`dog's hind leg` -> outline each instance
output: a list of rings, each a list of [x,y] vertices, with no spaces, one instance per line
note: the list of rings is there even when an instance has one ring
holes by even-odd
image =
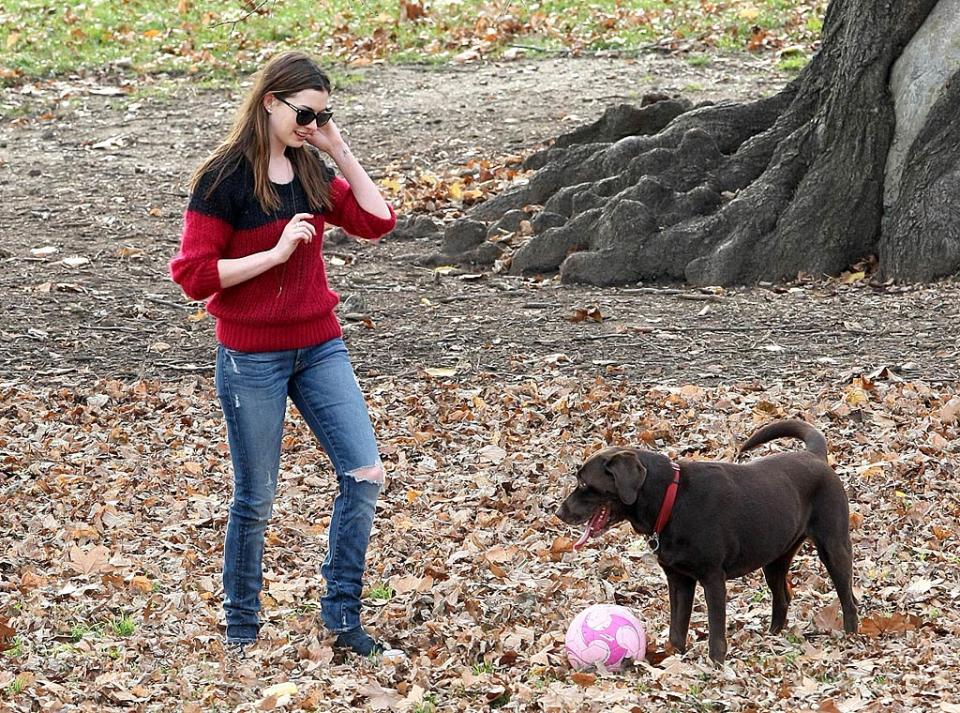
[[[843,618],[845,633],[855,633],[858,629],[857,601],[852,592],[852,549],[847,531],[819,539],[813,537],[818,555],[826,568],[836,589],[840,602]]]
[[[806,534],[791,546],[785,554],[762,568],[767,583],[771,591],[773,603],[770,630],[770,634],[778,634],[784,627],[786,623],[788,607],[792,598],[788,578],[790,565],[796,553],[806,538]]]
[[[858,629],[857,602],[852,591],[852,550],[849,533],[849,510],[845,494],[833,492],[814,505],[813,514],[807,533],[814,543],[819,557],[827,569],[839,597],[844,623],[844,630],[848,633],[855,633]],[[842,490],[842,486],[838,482],[836,486]]]
[[[668,582],[670,602],[670,627],[669,640],[672,646],[679,651],[685,651],[688,631],[696,585],[695,579],[676,573],[666,572]]]

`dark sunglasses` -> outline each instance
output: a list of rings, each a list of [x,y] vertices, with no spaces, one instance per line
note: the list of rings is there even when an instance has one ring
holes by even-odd
[[[318,128],[329,122],[333,114],[332,110],[324,110],[320,112],[315,112],[309,109],[298,107],[278,96],[274,95],[274,97],[296,111],[296,123],[300,126],[306,126],[315,121]]]

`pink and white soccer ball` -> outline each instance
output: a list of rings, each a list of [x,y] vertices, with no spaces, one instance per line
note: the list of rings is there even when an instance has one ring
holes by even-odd
[[[609,670],[618,670],[626,658],[639,659],[644,657],[646,650],[646,639],[644,626],[630,610],[621,605],[597,604],[589,607],[575,617],[568,628],[565,639],[567,655],[571,665],[578,670],[596,666]]]

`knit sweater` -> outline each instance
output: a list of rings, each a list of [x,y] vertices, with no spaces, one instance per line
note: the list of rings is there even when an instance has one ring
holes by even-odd
[[[333,208],[321,212],[311,211],[302,185],[296,176],[290,184],[273,184],[283,204],[273,213],[264,213],[254,193],[254,177],[249,163],[245,161],[221,182],[209,198],[205,197],[215,175],[213,171],[202,177],[185,210],[180,249],[169,263],[171,277],[192,300],[207,300],[207,311],[216,318],[216,336],[222,345],[239,351],[252,352],[291,350],[320,344],[343,334],[334,310],[340,298],[328,285],[322,251],[322,235],[328,222],[359,238],[376,239],[393,229],[397,219],[391,207],[389,219],[379,218],[360,207],[348,182],[326,168]],[[309,244],[300,243],[286,262],[245,281],[227,288],[221,286],[217,264],[220,259],[239,258],[274,248],[286,224],[297,212],[312,212],[316,236]]]

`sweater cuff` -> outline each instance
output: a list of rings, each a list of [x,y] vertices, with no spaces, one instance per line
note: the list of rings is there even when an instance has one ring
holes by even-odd
[[[203,295],[198,299],[203,299],[216,293],[221,291],[222,287],[219,274],[218,264],[218,260],[214,259],[205,262],[199,267],[195,276],[194,293],[198,295]]]
[[[385,201],[390,213],[389,218],[382,218],[368,212],[361,207],[360,209],[363,213],[365,219],[370,233],[373,239],[378,239],[382,237],[393,230],[396,225],[397,219],[394,209],[389,203]]]

